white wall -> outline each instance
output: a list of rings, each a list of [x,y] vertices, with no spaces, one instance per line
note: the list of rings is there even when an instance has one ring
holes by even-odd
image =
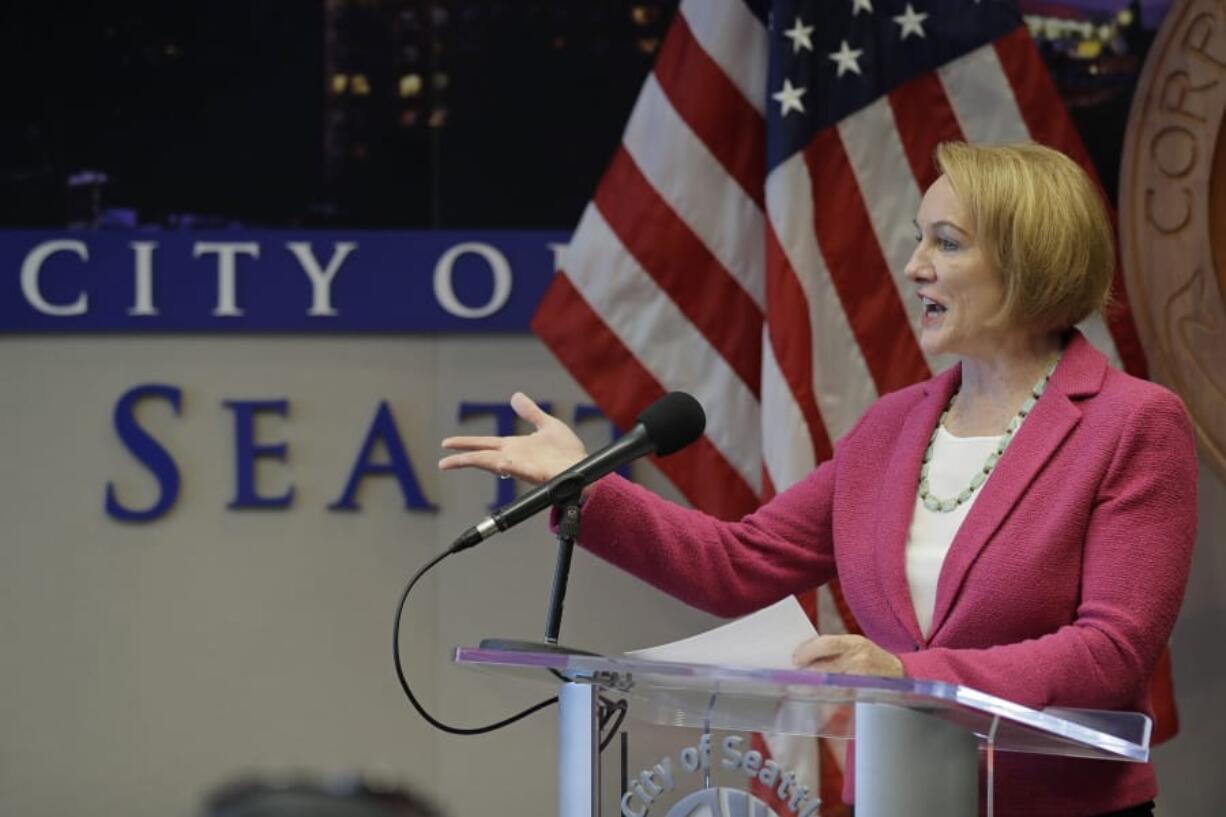
[[[553,400],[566,416],[585,398],[532,338],[93,338],[6,338],[0,346],[0,662],[0,814],[47,817],[78,813],[159,817],[195,814],[205,791],[241,773],[309,771],[331,776],[359,772],[404,781],[434,796],[453,815],[551,813],[554,805],[552,712],[485,738],[438,736],[411,711],[395,682],[390,659],[392,609],[401,587],[413,570],[486,512],[496,481],[482,474],[437,474],[438,439],[455,432],[492,433],[492,419],[455,420],[460,400],[503,402],[516,387]],[[488,635],[540,638],[553,564],[553,545],[543,522],[529,523],[447,563],[414,591],[404,642],[412,676],[437,714],[468,725],[489,721],[551,693],[449,665],[449,650]],[[712,621],[578,554],[562,636],[591,649],[612,650],[679,636]],[[119,442],[110,424],[116,399],[133,385],[152,382],[174,383],[184,391],[181,417],[160,402],[143,405],[140,420],[173,454],[183,475],[182,496],[167,517],[145,525],[120,524],[103,514],[103,495],[109,480],[133,506],[151,503],[156,483]],[[406,512],[394,480],[370,479],[361,494],[362,513],[331,513],[380,399],[390,400],[423,490],[440,509],[436,514]],[[273,494],[294,483],[295,506],[283,511],[227,511],[233,488],[233,419],[222,400],[288,398],[290,415],[259,420],[260,439],[289,442],[288,462],[261,465],[261,490]],[[607,430],[595,422],[586,428],[597,445]]]

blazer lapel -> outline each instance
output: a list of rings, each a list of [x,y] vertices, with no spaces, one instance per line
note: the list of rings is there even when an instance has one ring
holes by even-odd
[[[921,460],[932,432],[941,413],[960,380],[960,366],[955,366],[925,384],[925,396],[908,413],[893,453],[885,470],[875,548],[876,567],[894,615],[918,646],[924,641],[915,613],[905,571],[905,554],[908,532],[913,516]]]
[[[970,567],[993,535],[1050,458],[1080,421],[1081,411],[1070,398],[1096,393],[1106,372],[1106,358],[1077,333],[1066,349],[1064,358],[1051,379],[1048,390],[1024,422],[990,477],[980,489],[980,495],[956,535],[941,569],[929,642],[938,635],[956,600]]]

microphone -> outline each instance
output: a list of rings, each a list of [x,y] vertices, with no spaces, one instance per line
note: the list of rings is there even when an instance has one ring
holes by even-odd
[[[512,527],[560,501],[577,498],[582,488],[635,459],[653,453],[663,457],[675,452],[698,440],[705,428],[705,413],[697,400],[685,392],[671,392],[647,407],[637,418],[637,423],[630,432],[498,510],[462,534],[451,548],[451,552],[460,552]]]

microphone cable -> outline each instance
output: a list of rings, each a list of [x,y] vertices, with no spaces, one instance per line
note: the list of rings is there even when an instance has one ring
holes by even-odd
[[[397,605],[393,628],[393,658],[396,674],[401,687],[409,701],[421,717],[438,730],[455,735],[475,735],[488,733],[512,724],[540,710],[557,703],[559,699],[555,696],[531,706],[518,713],[491,724],[478,727],[458,727],[442,722],[427,711],[414,694],[403,668],[400,652],[400,630],[403,611],[410,593],[417,582],[431,569],[458,550],[455,544],[433,558],[417,571],[404,588]]]
[[[449,548],[431,559],[416,572],[406,585],[398,600],[393,626],[393,661],[396,675],[402,690],[418,714],[433,727],[446,733],[460,736],[485,734],[508,726],[558,702],[557,696],[544,700],[508,717],[491,724],[477,727],[458,727],[441,721],[426,710],[414,693],[403,667],[400,649],[400,632],[404,609],[412,589],[423,576],[446,558],[465,548],[462,537]],[[600,703],[598,717],[600,731],[604,731],[609,722],[614,721],[609,734],[599,739],[599,750],[603,751],[621,727],[627,712],[627,701],[614,701],[599,695]],[[560,673],[551,669],[552,673],[561,679],[566,680]]]

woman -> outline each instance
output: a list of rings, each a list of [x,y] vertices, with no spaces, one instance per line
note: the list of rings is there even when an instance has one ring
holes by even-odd
[[[1106,304],[1114,265],[1112,231],[1095,187],[1068,157],[1036,145],[993,147],[948,143],[935,153],[941,177],[927,190],[915,220],[917,245],[905,271],[924,307],[919,343],[928,355],[955,354],[960,363],[929,380],[882,397],[807,478],[739,522],[724,522],[673,505],[618,477],[603,478],[586,493],[583,546],[694,606],[722,615],[740,615],[838,576],[847,602],[866,635],[817,637],[796,650],[796,663],[816,670],[952,681],[1036,708],[1052,706],[1148,711],[1147,680],[1170,633],[1182,598],[1195,532],[1196,453],[1190,426],[1180,400],[1166,390],[1117,371],[1072,327]],[[1150,765],[1005,754],[998,756],[997,813],[1036,815],[1150,814],[1157,783]],[[569,429],[518,393],[511,405],[538,430],[521,438],[448,438],[441,468],[475,467],[540,483],[585,456],[583,446]]]

